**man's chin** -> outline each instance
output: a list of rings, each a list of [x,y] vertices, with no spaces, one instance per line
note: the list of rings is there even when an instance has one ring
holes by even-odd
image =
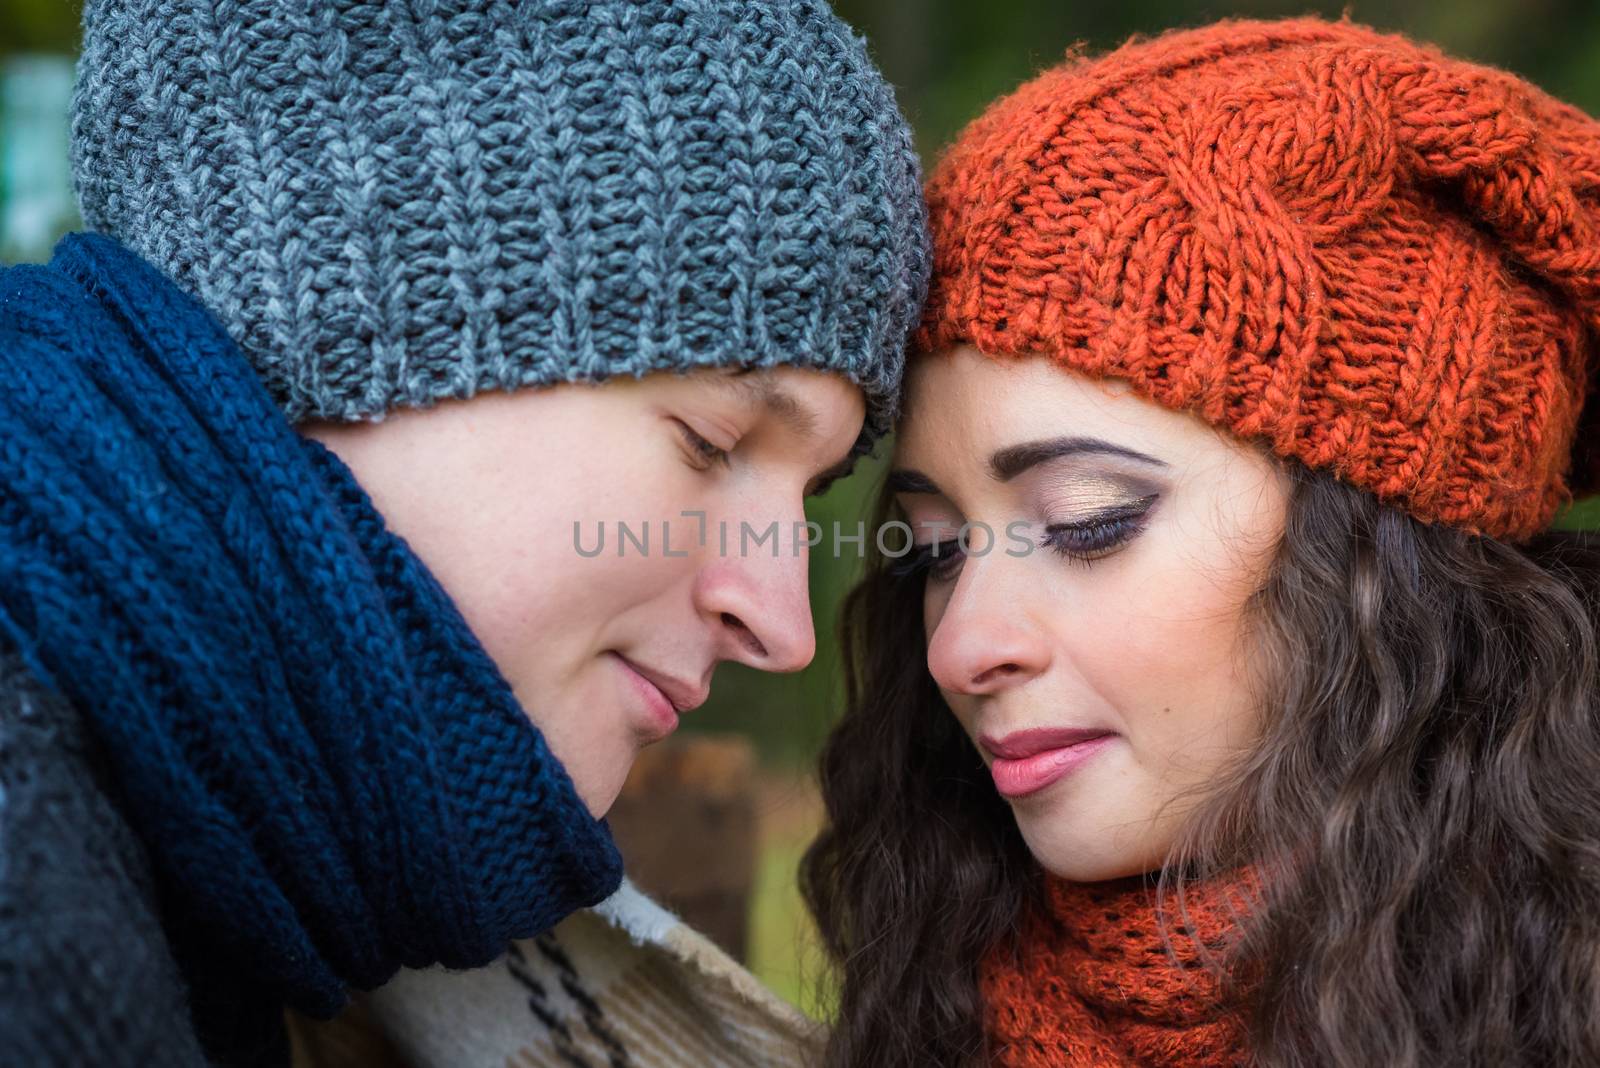
[[[563,739],[561,745],[551,744],[552,752],[562,764],[585,806],[596,819],[603,818],[619,797],[638,753],[639,745],[629,732],[618,739],[596,740]]]
[[[583,783],[575,780],[578,794],[594,818],[603,819],[613,806],[620,795],[627,776],[627,767],[621,774],[608,776],[606,782],[586,787]]]

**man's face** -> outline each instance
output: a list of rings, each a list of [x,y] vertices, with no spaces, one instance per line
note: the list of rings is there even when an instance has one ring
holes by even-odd
[[[816,650],[808,594],[803,499],[823,486],[848,455],[863,423],[861,390],[837,375],[786,367],[741,373],[718,369],[485,394],[423,410],[403,409],[380,423],[301,426],[348,464],[394,531],[405,539],[449,593],[597,817],[611,806],[639,749],[670,734],[679,714],[704,702],[716,664],[731,659],[765,671],[797,672]],[[777,541],[761,538],[775,522]]]

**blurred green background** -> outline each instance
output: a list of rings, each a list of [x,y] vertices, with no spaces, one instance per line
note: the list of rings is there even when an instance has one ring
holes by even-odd
[[[1236,4],[1133,0],[1115,4],[1059,0],[838,0],[836,9],[865,35],[915,128],[926,162],[991,99],[1059,59],[1076,41],[1098,50],[1118,45],[1130,35],[1196,25],[1226,16],[1341,15],[1434,41],[1456,54],[1506,67],[1590,112],[1600,112],[1600,3],[1595,0],[1454,0],[1450,3],[1367,0],[1345,3],[1263,0]],[[794,862],[815,821],[815,804],[804,800],[805,775],[837,708],[840,680],[833,619],[860,561],[814,556],[811,576],[819,651],[812,666],[795,676],[767,677],[731,664],[720,669],[711,702],[686,722],[685,731],[740,731],[753,738],[769,775],[782,785],[773,796],[803,799],[787,807],[800,814],[778,819],[764,849],[752,922],[752,963],[761,974],[791,996],[798,996],[796,942],[805,940],[793,889]],[[66,165],[66,110],[79,7],[72,0],[0,0],[0,260],[42,260],[56,236],[75,225]],[[829,532],[835,520],[853,531],[883,469],[877,460],[811,504],[811,516]],[[1600,524],[1600,508],[1589,500],[1562,519],[1563,526]]]

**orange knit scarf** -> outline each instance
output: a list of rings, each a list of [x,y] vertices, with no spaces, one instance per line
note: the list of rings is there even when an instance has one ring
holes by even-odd
[[[1024,920],[1015,954],[1009,944],[997,948],[982,962],[981,979],[993,1064],[1007,1068],[1053,1068],[1181,1065],[1202,1068],[1250,1063],[1240,1007],[1227,1002],[1216,975],[1204,967],[1195,935],[1214,953],[1226,947],[1236,926],[1230,915],[1247,910],[1250,900],[1244,877],[1190,885],[1180,913],[1176,895],[1169,894],[1162,903],[1178,964],[1166,952],[1158,925],[1153,879],[1134,877],[1087,885],[1049,879],[1046,907]]]

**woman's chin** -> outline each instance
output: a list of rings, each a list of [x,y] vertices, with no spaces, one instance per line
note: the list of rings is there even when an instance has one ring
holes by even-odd
[[[1146,843],[1119,841],[1107,834],[1089,835],[1063,835],[1042,827],[1030,827],[1030,821],[1019,821],[1019,829],[1032,856],[1046,872],[1061,879],[1084,883],[1099,882],[1135,875],[1154,870],[1160,866],[1159,857],[1152,859]]]

